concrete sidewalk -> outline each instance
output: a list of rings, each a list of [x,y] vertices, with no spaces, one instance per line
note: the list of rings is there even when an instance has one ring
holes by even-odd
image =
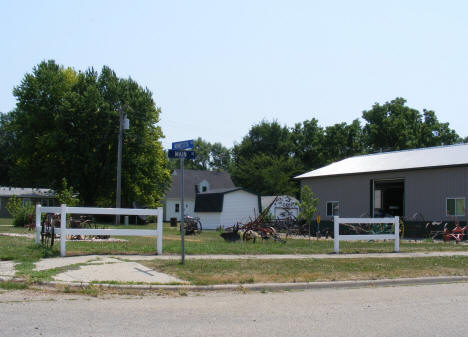
[[[187,282],[166,274],[148,268],[134,261],[155,260],[179,260],[181,256],[173,255],[111,255],[107,256],[89,255],[87,256],[78,256],[43,259],[36,263],[35,268],[36,271],[45,270],[70,266],[70,270],[65,271],[54,276],[54,280],[61,282],[67,282],[71,284],[87,284],[94,281],[99,282],[116,283],[135,283],[156,284],[160,285],[175,284],[183,285],[188,283]],[[293,255],[186,255],[186,260],[197,259],[221,259],[228,260],[251,259],[331,259],[343,258],[345,259],[364,258],[389,258],[455,256],[468,256],[468,252],[429,252],[427,253],[392,253],[370,254],[333,254]]]

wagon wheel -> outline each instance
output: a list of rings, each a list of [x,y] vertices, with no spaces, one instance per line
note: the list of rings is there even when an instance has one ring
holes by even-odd
[[[202,230],[202,224],[200,220],[197,220],[197,233],[200,234],[201,234]]]
[[[46,235],[46,225],[44,222],[41,227],[41,244],[44,245],[45,245]]]
[[[54,243],[55,233],[55,227],[53,226],[51,226],[51,229],[49,235],[50,233],[50,247],[53,247]]]
[[[55,235],[53,226],[42,226],[41,231],[41,242],[43,246],[48,247],[52,247],[54,242],[54,235]]]

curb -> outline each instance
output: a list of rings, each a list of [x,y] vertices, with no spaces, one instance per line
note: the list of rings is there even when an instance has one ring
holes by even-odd
[[[136,284],[112,284],[83,282],[79,283],[73,283],[54,281],[37,283],[41,285],[56,286],[67,286],[75,288],[80,288],[90,286],[96,286],[105,288],[145,290],[179,290],[200,292],[209,291],[255,290],[257,291],[268,290],[276,291],[281,290],[292,290],[337,289],[396,286],[441,284],[446,283],[468,282],[468,276],[442,276],[440,277],[410,278],[373,280],[350,281],[307,282],[289,283],[266,283],[244,284],[227,284],[199,286],[195,285],[182,285]],[[19,282],[19,279],[14,280]]]

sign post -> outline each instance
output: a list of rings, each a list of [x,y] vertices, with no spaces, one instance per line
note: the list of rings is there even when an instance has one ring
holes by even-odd
[[[181,202],[180,206],[181,212],[180,231],[181,235],[181,264],[184,264],[185,260],[185,249],[184,245],[185,225],[185,217],[184,213],[185,209],[184,194],[184,159],[195,159],[195,151],[185,151],[188,149],[192,149],[194,145],[192,140],[185,140],[187,141],[176,142],[172,143],[172,149],[168,151],[168,158],[180,158],[181,180]]]
[[[181,264],[184,264],[185,256],[184,242],[185,228],[185,222],[184,211],[185,207],[184,200],[184,158],[182,157],[180,158],[181,178],[181,220],[180,224],[181,242]]]

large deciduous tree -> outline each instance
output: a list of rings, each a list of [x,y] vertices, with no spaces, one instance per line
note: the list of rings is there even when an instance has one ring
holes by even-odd
[[[422,115],[418,110],[406,106],[406,100],[402,98],[397,98],[382,105],[378,103],[374,104],[371,110],[364,111],[362,116],[366,123],[363,129],[364,140],[368,151],[395,150],[399,150],[432,146],[453,144],[462,141],[455,131],[450,129],[448,123],[440,123],[433,111],[424,110]]]
[[[101,74],[92,69],[82,72],[60,66],[51,60],[37,65],[30,74],[26,74],[20,85],[15,88],[13,92],[18,101],[16,107],[8,116],[8,131],[12,140],[12,167],[9,171],[9,179],[12,184],[23,186],[39,186],[60,188],[63,177],[78,192],[82,204],[87,205],[112,206],[115,198],[117,148],[117,138],[119,127],[119,109],[123,109],[132,123],[129,131],[125,131],[123,150],[122,175],[122,206],[130,206],[133,200],[149,206],[155,206],[161,199],[170,182],[170,177],[167,159],[160,142],[162,131],[158,125],[160,110],[153,101],[151,92],[141,87],[131,79],[120,79],[109,67],[103,67]]]
[[[298,183],[292,179],[294,175],[300,174],[303,170],[303,166],[299,158],[295,156],[295,147],[289,130],[286,126],[282,126],[276,121],[269,122],[264,121],[252,127],[247,136],[244,137],[241,143],[236,145],[233,150],[233,164],[231,170],[233,181],[237,186],[241,186],[263,195],[288,194],[295,195],[298,191]]]
[[[188,169],[199,170],[224,171],[228,171],[231,164],[231,151],[220,143],[211,143],[199,137],[194,142],[194,146],[193,150],[195,151],[196,155],[195,159],[186,159],[183,166]],[[173,169],[180,168],[180,160],[176,159],[171,161],[171,165]]]

